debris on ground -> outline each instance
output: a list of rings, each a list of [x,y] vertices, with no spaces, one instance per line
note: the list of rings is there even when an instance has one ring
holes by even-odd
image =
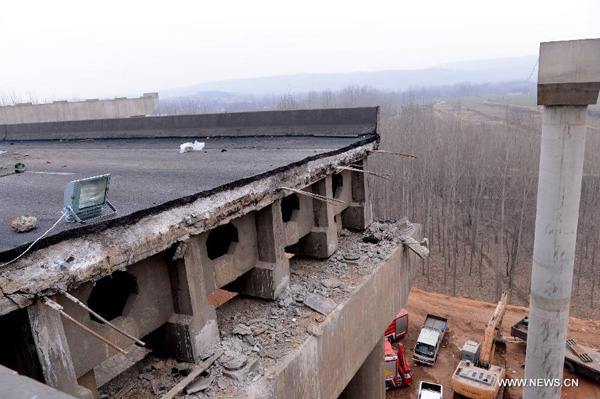
[[[345,230],[335,253],[327,259],[317,259],[294,256],[290,261],[290,284],[275,301],[267,301],[241,295],[229,295],[218,302],[216,310],[221,342],[214,345],[199,356],[202,361],[217,351],[223,351],[223,355],[202,374],[202,378],[210,378],[212,382],[203,390],[188,395],[189,399],[206,398],[243,398],[245,390],[253,383],[266,376],[269,369],[282,361],[309,338],[321,336],[323,325],[337,305],[345,302],[378,265],[402,244],[398,228],[394,222],[376,224],[364,232]],[[101,388],[101,393],[108,394],[116,392],[134,376],[138,384],[131,394],[131,398],[155,397],[150,382],[135,377],[147,372],[152,372],[158,391],[162,394],[182,380],[181,374],[171,374],[171,364],[179,364],[172,359],[162,359],[150,353],[144,360]],[[362,242],[363,235],[375,233],[381,237],[381,241],[375,245]],[[167,365],[168,372],[158,372],[164,368],[163,363]]]
[[[197,151],[201,151],[205,148],[205,143],[203,142],[194,141],[194,143],[189,142],[181,144],[180,147],[180,153],[190,152]]]
[[[327,315],[336,308],[336,303],[330,299],[324,297],[316,293],[311,293],[304,302],[305,305],[314,310],[315,310],[324,315]]]
[[[24,216],[22,215],[13,220],[11,224],[12,228],[19,233],[27,232],[35,228],[37,224],[37,218],[33,216]]]

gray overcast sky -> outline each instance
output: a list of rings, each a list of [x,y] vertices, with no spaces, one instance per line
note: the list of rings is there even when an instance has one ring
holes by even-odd
[[[302,73],[371,71],[387,69],[417,69],[448,62],[537,54],[540,41],[562,40],[600,37],[600,0],[404,1],[282,1],[187,1],[167,0],[158,2],[149,0],[55,1],[0,0],[0,92],[33,93],[41,100],[81,97],[86,98],[130,95],[216,80]]]

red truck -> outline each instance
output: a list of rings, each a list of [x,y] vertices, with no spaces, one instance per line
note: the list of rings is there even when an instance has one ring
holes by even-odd
[[[402,308],[394,320],[390,324],[385,332],[385,336],[389,341],[394,341],[403,336],[407,334],[408,328],[408,313]]]
[[[386,389],[390,389],[410,385],[412,381],[411,369],[407,362],[403,345],[399,343],[396,352],[390,343],[407,334],[408,328],[408,313],[402,308],[395,318],[390,324],[385,332],[385,357],[384,361],[385,383]]]
[[[397,353],[393,348],[390,342],[386,338],[385,343],[385,361],[384,365],[385,383],[386,390],[409,385],[412,383],[412,377],[411,370],[406,359],[403,345],[399,342]]]

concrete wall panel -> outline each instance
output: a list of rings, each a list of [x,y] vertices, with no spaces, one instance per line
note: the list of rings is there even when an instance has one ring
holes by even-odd
[[[124,98],[118,98],[107,100],[100,100],[96,99],[74,102],[60,101],[44,104],[35,104],[27,103],[0,107],[0,124],[26,124],[64,121],[87,120],[114,118],[121,118],[150,115],[158,109],[159,101],[157,93],[148,93],[139,98],[132,99]]]

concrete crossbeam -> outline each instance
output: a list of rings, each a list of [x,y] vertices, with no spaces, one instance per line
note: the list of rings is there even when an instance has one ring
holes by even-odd
[[[183,258],[176,260],[172,273],[173,291],[175,295],[175,314],[171,316],[166,327],[164,350],[178,359],[193,362],[198,360],[201,353],[220,339],[216,319],[215,309],[208,301],[208,293],[205,280],[205,275],[201,261],[203,251],[199,237],[191,237],[185,246]]]
[[[334,210],[335,205],[317,199],[313,199],[313,210],[314,224],[311,232],[300,240],[299,245],[299,250],[302,255],[320,258],[328,258],[337,250],[338,244],[337,228]],[[312,185],[312,192],[316,194],[330,198],[333,198],[332,181],[332,176],[329,175]]]
[[[277,200],[272,204],[256,213],[256,229],[258,261],[255,267],[243,276],[240,285],[240,292],[249,295],[269,299],[276,299],[289,282],[289,262],[285,255],[285,233],[281,210],[281,200]]]
[[[588,105],[597,103],[600,86],[600,39],[590,39],[586,40],[562,41],[541,43],[540,50],[538,82],[538,105]]]

